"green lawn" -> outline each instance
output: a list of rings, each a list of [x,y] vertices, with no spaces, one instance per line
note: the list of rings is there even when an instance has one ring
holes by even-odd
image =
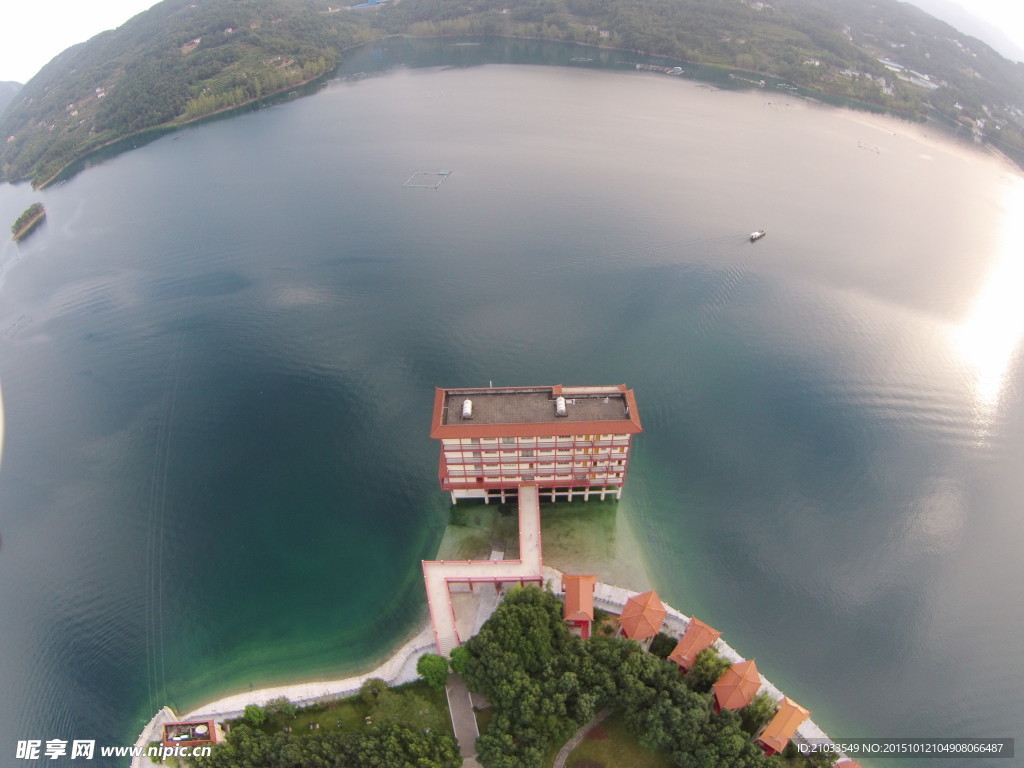
[[[299,709],[294,718],[276,718],[268,720],[260,729],[271,735],[287,727],[294,733],[303,733],[312,729],[313,723],[321,729],[363,730],[367,727],[366,718],[374,714],[370,706],[357,695],[349,698],[312,705]],[[413,728],[426,727],[442,728],[453,736],[450,714],[444,689],[439,691],[431,688],[424,680],[420,680],[388,690],[398,698],[385,716]],[[417,703],[413,706],[403,706],[414,698]]]
[[[617,713],[610,717],[594,729],[577,747],[569,756],[566,762],[566,768],[633,768],[671,768],[671,763],[667,755],[643,748],[634,737],[627,732],[621,715]],[[607,738],[591,738],[595,733],[599,733],[602,729]]]
[[[341,727],[347,730],[361,730],[365,728],[365,719],[370,709],[357,696],[346,700],[308,707],[299,710],[295,718],[289,722],[285,723],[294,732],[298,733],[310,730],[311,724],[318,724],[320,728],[336,728]],[[280,728],[271,728],[268,732],[280,731]]]

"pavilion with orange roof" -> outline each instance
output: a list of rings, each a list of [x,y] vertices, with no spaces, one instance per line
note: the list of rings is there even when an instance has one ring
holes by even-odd
[[[626,637],[643,643],[652,639],[660,630],[667,614],[666,609],[654,590],[634,596],[628,599],[620,615],[620,625],[623,633]]]
[[[564,594],[564,620],[574,627],[579,628],[582,639],[588,639],[594,617],[594,593],[596,585],[596,575],[580,575],[562,574],[562,590]]]
[[[722,709],[738,710],[751,703],[761,685],[761,680],[754,659],[733,664],[713,686],[715,700],[714,705],[716,713],[720,713]]]
[[[789,698],[785,696],[780,703],[778,710],[772,719],[763,730],[756,740],[768,756],[782,751],[786,746],[799,726],[810,717],[810,712]]]
[[[680,666],[682,673],[687,673],[693,665],[699,653],[710,646],[721,636],[721,632],[713,628],[696,618],[692,617],[684,633],[673,651],[669,654],[668,659],[676,662]]]

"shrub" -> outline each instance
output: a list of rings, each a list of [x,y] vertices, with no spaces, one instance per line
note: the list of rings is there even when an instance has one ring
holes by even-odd
[[[748,705],[740,710],[741,724],[742,729],[753,736],[757,734],[773,717],[778,706],[767,694],[762,692],[755,697]]]
[[[448,669],[448,663],[445,658],[436,654],[427,653],[421,656],[417,663],[416,671],[432,687],[438,690],[444,690],[447,681]]]
[[[464,673],[469,657],[469,653],[465,646],[458,646],[453,648],[450,654],[450,666],[455,673],[460,675]]]
[[[720,656],[712,646],[700,652],[696,658],[692,667],[684,679],[689,688],[699,693],[708,693],[721,676],[731,665],[728,660]]]
[[[261,707],[255,704],[250,704],[245,707],[244,712],[244,719],[253,725],[257,727],[263,724],[267,718],[267,712]]]
[[[664,633],[659,633],[652,641],[649,652],[663,659],[667,658],[677,644],[677,640]]]
[[[296,707],[288,698],[281,696],[270,701],[264,706],[264,710],[270,722],[279,727],[283,726],[286,722],[292,719],[296,716]]]

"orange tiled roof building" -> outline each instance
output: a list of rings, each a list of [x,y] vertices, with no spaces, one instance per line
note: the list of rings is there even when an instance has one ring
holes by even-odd
[[[684,673],[688,672],[692,667],[699,653],[712,645],[721,636],[721,632],[713,628],[693,616],[675,648],[667,658],[676,662]]]
[[[810,716],[810,712],[789,698],[784,696],[775,715],[758,737],[757,741],[768,756],[782,751],[787,745],[799,726]]]
[[[753,699],[761,685],[760,675],[758,671],[754,660],[747,660],[732,665],[713,686],[715,712],[719,712],[723,709],[737,710],[747,706]]]
[[[541,499],[620,498],[629,462],[632,436],[642,431],[634,393],[624,385],[572,387],[560,386],[436,389],[430,436],[442,442],[438,473],[441,487],[450,493],[454,503],[461,499],[506,500],[521,484],[537,484]]]
[[[594,592],[596,584],[596,575],[578,575],[564,574],[562,578],[562,590],[564,594],[564,619],[571,625],[578,628],[583,639],[589,639],[594,615]]]
[[[626,603],[620,616],[620,624],[624,635],[639,642],[652,638],[659,632],[667,614],[666,610],[654,589],[630,598]]]

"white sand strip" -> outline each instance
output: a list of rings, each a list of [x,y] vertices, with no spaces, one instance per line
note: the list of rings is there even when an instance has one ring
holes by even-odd
[[[416,663],[423,654],[434,650],[434,636],[429,624],[425,624],[420,631],[377,668],[364,674],[337,680],[312,682],[266,688],[232,695],[204,705],[185,715],[182,720],[221,719],[236,717],[243,713],[246,705],[251,704],[263,705],[276,698],[285,697],[297,704],[303,705],[334,698],[339,698],[356,693],[365,681],[372,678],[380,678],[390,685],[399,685],[418,679]]]

